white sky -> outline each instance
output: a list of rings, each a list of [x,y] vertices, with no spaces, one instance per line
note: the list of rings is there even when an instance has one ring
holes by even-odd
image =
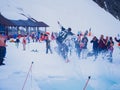
[[[13,0],[5,0],[0,2],[6,3],[7,1],[7,6],[9,6],[10,7],[6,7],[6,5],[1,5],[2,9],[1,7],[2,14],[3,12],[8,18],[15,19],[23,18],[24,17],[17,14],[21,12],[27,14],[31,16],[39,21],[43,21],[49,25],[50,25],[50,28],[47,29],[50,31],[58,31],[60,30],[58,26],[57,21],[60,21],[62,25],[66,27],[66,28],[71,27],[73,30],[73,32],[77,33],[78,30],[84,31],[90,28],[91,27],[94,34],[97,35],[103,34],[108,35],[117,35],[119,32],[120,26],[120,22],[117,20],[111,15],[104,10],[99,7],[98,6],[98,5],[93,2],[89,0],[51,0]],[[21,11],[15,8],[20,8],[24,11]]]

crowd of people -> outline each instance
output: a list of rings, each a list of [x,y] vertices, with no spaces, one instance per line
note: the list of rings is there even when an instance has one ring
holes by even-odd
[[[94,56],[94,62],[98,57],[100,54],[103,59],[107,59],[111,62],[113,61],[113,57],[114,45],[115,41],[118,42],[118,46],[120,49],[120,36],[118,35],[119,36],[114,38],[110,36],[106,36],[106,39],[104,35],[101,35],[99,39],[97,36],[91,36],[92,35],[91,31],[91,27],[90,29],[85,31],[84,33],[80,32],[79,31],[77,35],[76,35],[72,33],[70,28],[66,29],[62,26],[61,27],[61,31],[56,39],[58,46],[58,51],[61,55],[66,61],[69,61],[68,53],[70,53],[71,56],[71,51],[75,51],[77,55],[80,59],[87,59],[87,57]],[[92,51],[89,51],[88,44],[89,41],[92,45]],[[91,41],[89,38],[88,38],[89,36],[93,37]],[[70,36],[71,36],[71,38],[66,38]],[[70,43],[73,42],[72,44]],[[72,45],[72,49],[71,47]],[[75,50],[72,50],[73,49]]]
[[[97,36],[92,36],[91,29],[87,30],[83,33],[79,31],[77,34],[75,34],[73,33],[71,28],[66,29],[61,25],[60,24],[61,30],[61,31],[57,33],[58,32],[54,33],[52,32],[51,34],[47,32],[43,33],[42,32],[39,36],[35,37],[35,35],[29,35],[22,37],[23,50],[26,50],[26,44],[31,42],[31,38],[32,40],[32,42],[42,42],[42,41],[46,43],[46,54],[48,54],[50,52],[52,55],[53,51],[51,47],[51,44],[50,44],[52,40],[56,40],[57,46],[57,51],[60,56],[62,56],[65,61],[67,62],[71,61],[69,59],[70,54],[71,56],[73,52],[75,52],[79,59],[87,59],[87,57],[94,56],[94,60],[96,60],[100,54],[101,55],[102,55],[103,60],[106,56],[111,63],[113,60],[113,58],[114,44],[116,41],[118,44],[119,49],[120,47],[120,36],[116,37],[115,38],[106,36],[106,39],[104,35],[101,35],[99,39]],[[6,53],[6,43],[7,37],[6,39],[5,35],[0,34],[0,65],[6,65],[3,63]],[[15,41],[12,41],[16,43],[17,48],[19,47],[20,39],[20,37],[15,38]],[[92,51],[89,52],[88,43],[90,42],[92,45]],[[89,37],[93,37],[90,41]]]

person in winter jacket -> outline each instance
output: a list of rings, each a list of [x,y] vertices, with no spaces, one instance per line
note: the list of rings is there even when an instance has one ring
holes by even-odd
[[[0,65],[6,65],[3,63],[6,53],[6,39],[1,33],[0,36]]]
[[[120,35],[117,39],[117,37],[115,37],[115,41],[118,42],[118,47],[120,51]]]
[[[80,47],[82,50],[81,55],[82,53],[82,59],[86,59],[87,57],[87,50],[88,38],[87,39],[86,35],[84,35],[80,43]]]
[[[68,31],[67,34],[68,35],[74,35],[74,33],[73,33],[71,28],[70,27],[66,30]]]
[[[55,36],[53,32],[52,32],[51,36],[51,40],[55,40]]]
[[[15,42],[18,49],[20,41],[18,37],[17,37]]]
[[[79,36],[78,34],[78,37],[76,41],[75,42],[76,53],[79,58],[80,58],[81,54],[81,50],[82,50],[80,47],[81,38],[80,40]]]
[[[101,35],[100,40],[99,38],[98,44],[99,52],[103,52],[101,53],[105,52],[106,46],[106,40],[104,39],[104,35]]]
[[[46,54],[48,54],[48,49],[52,55],[52,51],[49,38],[47,38],[46,41]]]
[[[23,50],[26,50],[26,38],[24,36],[22,42],[23,46]]]
[[[68,50],[69,52],[68,46],[64,43],[62,43],[61,52],[61,54],[66,62],[67,63],[70,61],[68,57]]]
[[[95,60],[97,58],[98,54],[98,40],[96,36],[94,36],[92,40],[91,39],[90,43],[93,43],[93,53],[95,56]]]
[[[28,44],[29,42],[30,44],[30,35],[28,34],[26,38]]]
[[[118,42],[118,46],[120,47],[120,37],[118,40],[117,37],[115,37],[115,41]]]
[[[81,41],[83,44],[82,49],[87,49],[88,39],[86,35],[85,34]]]
[[[108,43],[107,47],[109,55],[108,61],[109,60],[111,63],[113,59],[112,56],[114,48],[113,49],[114,43],[114,42],[112,38],[113,37],[110,37]]]
[[[109,37],[107,36],[106,35],[105,42],[105,53],[108,49],[107,50],[108,45],[107,47],[109,41]]]

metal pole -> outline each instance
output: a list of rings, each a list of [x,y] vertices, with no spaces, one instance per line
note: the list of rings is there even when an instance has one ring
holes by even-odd
[[[32,62],[28,72],[25,80],[23,85],[22,90],[24,90],[25,85],[28,77],[29,73],[31,70],[33,62]]]
[[[86,88],[91,77],[92,76],[88,76],[88,80],[87,80],[85,85],[83,89],[84,90],[86,90]]]

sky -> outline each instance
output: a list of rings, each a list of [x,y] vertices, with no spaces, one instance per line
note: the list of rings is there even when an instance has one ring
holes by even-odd
[[[31,16],[39,21],[42,21],[46,23],[50,26],[48,29],[50,31],[59,31],[60,29],[57,23],[57,21],[61,21],[59,22],[66,28],[71,27],[73,31],[73,32],[77,33],[79,31],[85,31],[91,28],[95,35],[99,35],[103,34],[111,36],[112,35],[116,36],[119,32],[120,24],[120,22],[117,20],[110,14],[103,9],[101,8],[91,0],[74,0],[76,1],[68,0],[61,0],[57,1],[53,0],[15,0],[5,0],[0,2],[6,3],[2,5],[0,5],[1,7],[0,11],[7,17],[13,19],[18,19],[23,18],[21,19],[26,19],[26,18],[18,14],[20,13],[24,13],[27,15]],[[99,33],[99,34],[97,33],[98,31]],[[9,7],[6,7],[7,6]]]
[[[29,74],[24,90],[74,90],[82,90],[88,78],[88,76],[91,76],[88,86],[86,90],[119,90],[120,86],[120,70],[119,72],[120,64],[120,60],[119,62],[120,54],[119,56],[120,51],[118,47],[117,48],[117,43],[115,43],[113,56],[114,60],[112,64],[108,60],[104,60],[100,57],[94,62],[92,57],[87,58],[87,60],[82,60],[78,59],[75,53],[71,56],[69,57],[70,59],[70,63],[65,63],[65,62],[56,52],[56,45],[55,40],[51,42],[52,46],[53,54],[46,54],[45,51],[45,42],[37,43],[33,43],[27,44],[27,48],[25,52],[23,50],[21,42],[19,48],[15,47],[15,43],[11,43],[7,40],[7,52],[5,60],[5,66],[0,66],[0,90],[21,90],[23,86],[25,80],[29,69],[32,61],[33,62],[35,63],[32,65],[32,70]],[[27,15],[31,16],[39,21],[43,21],[49,25],[51,26],[47,29],[50,31],[59,31],[60,29],[56,21],[60,21],[62,25],[66,28],[71,27],[73,32],[78,33],[76,32],[80,30],[83,31],[90,28],[91,26],[92,32],[95,35],[102,35],[100,34],[116,36],[119,32],[120,26],[120,22],[113,17],[113,16],[106,12],[93,2],[89,0],[74,0],[74,2],[71,0],[61,0],[57,1],[53,0],[12,0],[0,0],[0,12],[5,16],[10,19],[27,19],[19,14],[20,13],[24,13]],[[88,48],[91,50],[91,45],[89,42]],[[39,51],[37,52],[32,52],[33,49]],[[88,38],[91,39],[92,37]]]

